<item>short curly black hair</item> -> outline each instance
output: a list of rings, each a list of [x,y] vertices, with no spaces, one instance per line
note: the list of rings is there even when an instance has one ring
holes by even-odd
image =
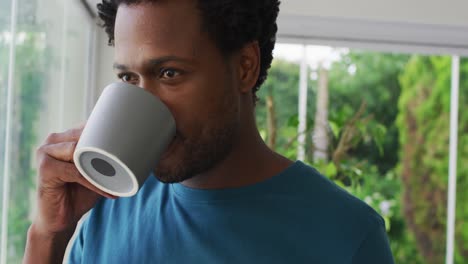
[[[215,42],[217,46],[224,55],[229,55],[239,50],[247,44],[254,41],[258,41],[260,49],[261,59],[259,76],[253,90],[253,97],[254,103],[258,100],[256,93],[265,80],[273,58],[272,52],[276,41],[277,25],[276,21],[279,11],[280,2],[277,0],[197,0],[199,9],[202,15],[202,28],[207,31]],[[97,4],[99,17],[104,21],[102,25],[109,38],[109,45],[114,46],[114,28],[117,10],[120,4],[132,5],[144,2],[153,2],[159,0],[102,0],[102,3]]]

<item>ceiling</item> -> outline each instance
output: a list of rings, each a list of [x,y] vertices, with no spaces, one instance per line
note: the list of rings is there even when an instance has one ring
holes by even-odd
[[[468,17],[467,13],[468,7],[468,1],[464,0],[446,0],[442,1],[438,0],[394,0],[390,1],[386,0],[356,0],[352,1],[346,0],[329,0],[325,1],[311,0],[283,0],[281,4],[281,10],[280,15],[296,15],[316,17],[327,17],[391,22],[415,23],[458,26],[464,26],[468,27]],[[96,5],[101,0],[81,0],[86,2],[95,10]]]
[[[391,0],[329,0],[325,1],[311,0],[282,0],[278,22],[279,31],[277,36],[284,41],[310,42],[324,45],[351,46],[389,50],[413,52],[421,52],[446,54],[451,53],[468,55],[468,17],[466,13],[468,9],[468,0]],[[101,0],[80,0],[87,3],[96,13],[96,5]]]

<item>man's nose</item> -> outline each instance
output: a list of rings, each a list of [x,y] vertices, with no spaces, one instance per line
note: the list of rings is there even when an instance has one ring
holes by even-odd
[[[138,84],[139,87],[153,94],[158,97],[160,97],[160,91],[158,83],[149,79],[141,78]]]

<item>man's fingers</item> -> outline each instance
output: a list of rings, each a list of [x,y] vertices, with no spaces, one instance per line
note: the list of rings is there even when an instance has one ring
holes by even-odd
[[[105,192],[99,189],[93,185],[83,177],[74,164],[57,160],[50,156],[46,155],[41,162],[40,168],[43,182],[43,184],[49,187],[54,188],[60,187],[67,183],[77,183],[96,193],[97,193],[105,197],[114,199],[116,197]]]
[[[86,121],[80,124],[76,127],[68,130],[62,133],[50,133],[44,144],[38,149],[39,165],[41,173],[42,183],[51,188],[57,188],[62,186],[67,183],[77,183],[102,196],[114,199],[118,197],[109,194],[96,187],[83,177],[79,171],[73,163],[73,155],[78,141],[86,124]]]
[[[45,144],[53,144],[63,142],[67,142],[78,141],[86,124],[86,122],[84,122],[77,126],[77,127],[73,128],[61,133],[50,133],[47,137],[44,143]]]
[[[117,198],[117,197],[107,193],[103,191],[96,187],[92,184],[85,178],[82,175],[79,171],[74,164],[68,163],[63,163],[62,165],[64,166],[64,170],[68,172],[68,173],[63,174],[65,180],[69,180],[71,182],[76,182],[92,191],[108,198]]]
[[[60,160],[68,162],[73,162],[73,156],[77,143],[77,142],[73,141],[75,142],[63,142],[47,145],[41,146],[41,150],[48,155],[58,160]]]
[[[87,188],[92,191],[109,198],[115,198],[115,196],[109,194],[103,191],[96,187],[92,184],[85,178],[84,178],[75,166],[74,164],[62,162],[62,166],[63,166],[66,173],[62,174],[62,175],[61,179],[65,181],[78,183],[79,184]]]

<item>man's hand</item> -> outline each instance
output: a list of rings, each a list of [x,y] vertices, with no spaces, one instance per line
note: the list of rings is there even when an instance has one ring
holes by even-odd
[[[37,150],[38,177],[37,198],[37,204],[38,212],[29,230],[24,263],[61,263],[66,246],[80,218],[95,205],[100,196],[111,198],[115,197],[100,190],[87,181],[80,173],[73,163],[73,154],[84,127],[84,123],[78,127],[62,133],[53,133],[49,135],[43,144]]]

